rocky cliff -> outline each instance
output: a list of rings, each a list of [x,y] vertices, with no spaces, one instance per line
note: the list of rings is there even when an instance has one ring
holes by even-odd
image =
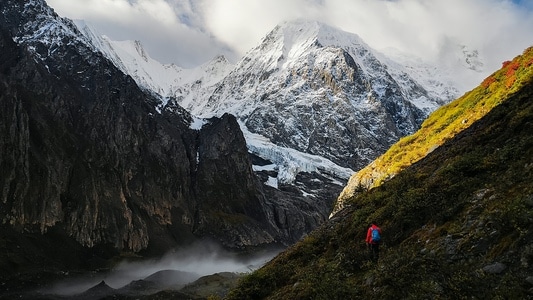
[[[72,264],[90,264],[83,256],[107,258],[122,251],[149,254],[160,253],[200,238],[212,238],[230,248],[242,248],[292,243],[326,217],[311,208],[294,209],[298,202],[280,199],[281,206],[274,205],[272,199],[265,197],[276,192],[265,191],[254,173],[243,135],[235,118],[229,114],[207,120],[199,127],[185,110],[170,103],[156,110],[161,100],[142,91],[131,78],[120,71],[99,52],[90,46],[70,21],[60,18],[42,1],[3,1],[0,5],[1,14],[0,65],[0,135],[2,139],[0,146],[0,205],[2,264],[6,272],[34,263],[66,265]]]
[[[228,115],[207,125],[205,130],[196,131],[187,127],[190,117],[184,112],[166,110],[160,115],[147,103],[153,100],[140,91],[131,79],[115,70],[103,60],[92,66],[70,52],[63,59],[78,59],[72,71],[63,69],[65,65],[47,57],[47,66],[57,63],[55,69],[42,67],[27,51],[16,47],[4,33],[2,52],[5,56],[2,98],[2,169],[2,222],[21,230],[36,230],[43,233],[53,226],[62,226],[68,235],[87,247],[109,243],[115,248],[136,251],[147,248],[151,241],[150,232],[157,227],[182,226],[192,233],[198,228],[202,217],[200,199],[215,196],[218,201],[247,202],[249,196],[257,192],[251,167],[242,135],[234,118]],[[244,184],[235,188],[248,192],[231,194],[212,183],[237,177]],[[218,166],[203,163],[204,158],[218,162]],[[82,78],[75,78],[76,74],[84,74]],[[220,169],[228,170],[226,174],[220,173]],[[256,202],[250,207],[260,207]],[[224,140],[234,142],[227,145]],[[232,246],[240,245],[237,240]]]

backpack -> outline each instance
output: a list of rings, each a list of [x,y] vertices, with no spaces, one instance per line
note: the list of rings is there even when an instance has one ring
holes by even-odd
[[[379,243],[381,240],[381,236],[379,230],[377,228],[373,228],[372,230],[371,237],[372,238],[371,241],[377,243]]]

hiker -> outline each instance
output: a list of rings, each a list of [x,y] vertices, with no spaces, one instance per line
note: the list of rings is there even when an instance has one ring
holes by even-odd
[[[368,229],[366,239],[367,246],[369,250],[370,258],[372,261],[377,262],[379,257],[379,248],[381,241],[381,230],[376,224],[376,222],[372,222]]]

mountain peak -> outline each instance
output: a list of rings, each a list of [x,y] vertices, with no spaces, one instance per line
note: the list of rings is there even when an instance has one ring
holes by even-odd
[[[294,59],[304,54],[311,49],[331,46],[343,48],[358,46],[362,45],[368,47],[361,39],[358,35],[346,32],[318,21],[313,21],[300,19],[292,21],[286,21],[276,26],[270,33],[265,36],[260,45],[253,49],[252,52],[271,50],[282,51],[282,59]]]
[[[449,100],[448,96],[429,92],[432,86],[424,86],[414,80],[402,67],[393,64],[369,46],[358,36],[316,21],[297,20],[280,24],[267,34],[259,45],[247,53],[216,89],[214,93],[202,101],[179,102],[186,108],[201,116],[220,115],[227,112],[236,115],[250,132],[263,135],[276,145],[327,158],[342,167],[356,169],[365,165],[401,136],[412,133],[428,112]],[[287,161],[285,165],[290,166],[295,163]],[[354,144],[358,148],[353,155]],[[381,137],[377,142],[375,136]]]
[[[274,29],[272,32],[281,31],[285,38],[292,38],[295,40],[303,40],[314,39],[318,40],[321,45],[326,46],[332,46],[330,45],[338,46],[348,40],[351,42],[356,41],[360,43],[363,43],[362,39],[356,34],[347,32],[339,28],[328,25],[319,21],[299,19],[297,20],[283,22]]]
[[[221,54],[222,55],[216,55],[211,61],[211,62],[216,63],[229,63],[229,62],[225,56]]]
[[[45,1],[41,0],[35,0],[23,2],[21,1],[12,1],[8,0],[2,3],[6,8],[11,6],[11,9],[4,9],[2,13],[7,21],[6,26],[18,29],[13,31],[17,34],[12,38],[18,43],[25,42],[36,42],[53,47],[61,46],[66,41],[77,43],[80,42],[78,33],[77,29],[71,20],[65,19],[58,16],[53,9],[46,5]],[[45,59],[47,55],[43,55],[35,51],[35,46],[30,49],[32,49],[39,58]]]

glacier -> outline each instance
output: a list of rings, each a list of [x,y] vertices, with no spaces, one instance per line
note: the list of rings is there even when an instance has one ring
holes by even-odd
[[[269,168],[254,166],[255,170],[277,170],[278,174],[277,181],[289,184],[293,182],[299,172],[306,172],[310,173],[315,172],[325,175],[329,175],[335,178],[340,178],[346,180],[355,172],[351,169],[341,167],[330,161],[322,157],[300,152],[293,149],[279,146],[276,145],[263,136],[249,132],[246,126],[240,121],[240,127],[244,134],[250,152],[262,158],[268,158],[273,164],[267,166]]]

